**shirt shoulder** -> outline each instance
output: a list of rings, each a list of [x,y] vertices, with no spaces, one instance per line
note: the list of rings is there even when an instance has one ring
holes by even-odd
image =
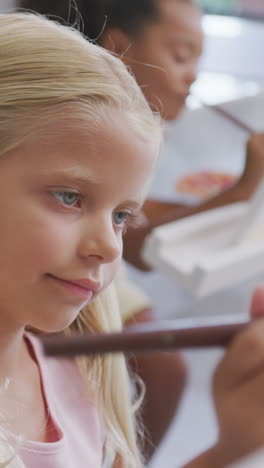
[[[74,468],[78,466],[93,466],[93,468],[101,468],[103,455],[104,436],[103,425],[100,418],[98,409],[89,390],[89,382],[85,383],[81,375],[75,360],[51,358],[44,355],[39,339],[31,334],[25,334],[34,351],[35,358],[39,367],[43,390],[49,416],[56,431],[57,439],[51,442],[45,443],[25,441],[21,453],[22,459],[27,467],[64,468]]]

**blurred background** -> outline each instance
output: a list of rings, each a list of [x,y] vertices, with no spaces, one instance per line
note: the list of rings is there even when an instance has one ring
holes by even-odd
[[[262,0],[199,0],[200,5],[204,8],[205,12],[210,13],[216,14],[242,16],[250,18],[257,18],[264,17],[264,9]]]

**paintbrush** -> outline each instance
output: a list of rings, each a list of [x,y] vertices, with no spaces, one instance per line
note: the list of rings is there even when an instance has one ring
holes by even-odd
[[[197,100],[198,100],[202,107],[209,109],[217,113],[228,120],[237,127],[249,133],[254,133],[254,129],[225,109],[221,104],[215,104],[211,105],[205,102],[199,97],[196,97],[198,96],[192,94],[193,97]]]
[[[90,355],[121,352],[146,352],[172,350],[183,348],[224,347],[228,345],[235,335],[249,325],[249,322],[237,322],[214,325],[190,326],[192,327],[177,326],[177,321],[162,321],[149,325],[143,324],[127,328],[121,332],[77,335],[68,337],[59,335],[53,336],[51,335],[41,338],[42,343],[45,353],[50,356],[56,356],[73,357],[77,355]]]

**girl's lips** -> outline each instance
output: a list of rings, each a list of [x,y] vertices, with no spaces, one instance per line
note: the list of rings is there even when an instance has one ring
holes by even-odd
[[[92,290],[93,292],[97,292],[101,289],[101,285],[99,282],[89,279],[66,279],[68,280],[63,280],[77,285],[86,289]]]
[[[62,286],[70,295],[78,297],[83,300],[89,300],[92,298],[93,294],[99,290],[98,284],[95,282],[88,280],[65,280],[49,274],[48,277],[50,278],[60,286]]]

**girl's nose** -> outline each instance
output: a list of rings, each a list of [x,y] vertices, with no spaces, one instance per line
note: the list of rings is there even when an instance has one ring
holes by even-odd
[[[84,259],[87,259],[91,257],[95,257],[102,263],[110,263],[120,256],[122,252],[122,234],[118,232],[115,232],[112,222],[106,223],[100,223],[98,222],[99,226],[93,225],[92,230],[88,228],[83,234],[79,244],[79,256]]]

